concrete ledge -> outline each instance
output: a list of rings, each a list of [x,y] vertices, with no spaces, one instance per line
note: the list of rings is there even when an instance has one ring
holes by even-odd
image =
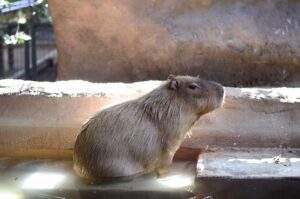
[[[220,150],[216,152],[212,152],[202,153],[199,157],[197,165],[197,179],[213,178],[234,179],[279,179],[285,178],[294,179],[292,178],[300,179],[300,151],[296,149],[291,150],[279,149],[270,149],[266,149],[236,150]]]
[[[62,81],[53,83],[16,80],[0,80],[0,155],[44,157],[71,157],[74,141],[82,123],[94,113],[107,106],[126,100],[137,97],[151,90],[161,83],[157,81],[151,81],[128,84],[119,83],[97,84],[84,81]],[[224,108],[218,110],[201,118],[194,128],[192,137],[186,139],[182,145],[182,151],[177,157],[182,158],[188,153],[190,158],[194,158],[198,151],[202,149],[209,149],[221,147],[300,147],[300,88],[241,88],[226,88],[227,96]]]
[[[205,152],[200,155],[197,164],[197,169],[195,183],[195,190],[198,198],[209,198],[226,198],[237,199],[241,198],[245,199],[260,198],[292,198],[290,199],[299,198],[299,193],[298,188],[300,184],[300,166],[299,149],[278,149],[263,148],[242,149],[229,149],[219,150],[215,152]]]

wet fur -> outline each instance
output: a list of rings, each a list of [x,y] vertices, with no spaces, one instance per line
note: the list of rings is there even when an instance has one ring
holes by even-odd
[[[147,173],[155,170],[162,171],[171,164],[174,154],[184,138],[194,123],[198,120],[200,116],[212,110],[221,106],[223,99],[223,88],[218,84],[200,79],[195,77],[183,76],[174,76],[160,86],[149,93],[137,99],[125,102],[105,109],[97,113],[84,124],[77,138],[74,149],[74,168],[77,174],[83,178],[90,181],[96,181],[104,179],[124,177],[128,178]],[[188,85],[195,82],[201,86],[201,92],[195,93],[189,91]],[[173,88],[173,80],[179,88]]]

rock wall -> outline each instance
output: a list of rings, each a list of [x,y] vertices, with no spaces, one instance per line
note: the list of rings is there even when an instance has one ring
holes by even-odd
[[[64,0],[50,0],[49,4],[55,28],[59,59],[59,70],[58,75],[60,80],[75,79],[89,80],[95,82],[108,82],[119,81],[128,82],[153,79],[165,79],[169,73],[180,74],[198,74],[204,78],[215,80],[229,86],[278,85],[287,85],[292,86],[299,85],[300,79],[300,2],[296,0],[228,0],[224,1],[210,0],[105,0],[88,0],[82,1]]]

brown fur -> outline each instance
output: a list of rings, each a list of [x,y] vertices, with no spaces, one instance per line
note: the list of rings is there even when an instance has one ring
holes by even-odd
[[[224,95],[224,91],[221,85],[213,82],[202,80],[198,77],[182,76],[176,76],[170,75],[169,79],[159,87],[142,97],[107,108],[97,113],[88,121],[83,126],[80,133],[77,138],[74,150],[74,168],[77,174],[83,178],[92,181],[109,178],[133,176],[148,173],[155,170],[163,171],[171,164],[174,154],[190,129],[200,116],[221,106],[223,102]]]

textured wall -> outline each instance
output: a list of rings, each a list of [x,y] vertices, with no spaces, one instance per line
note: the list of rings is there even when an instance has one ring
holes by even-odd
[[[242,85],[246,86],[261,85],[278,85],[282,83],[289,85],[296,85],[300,80],[300,1],[284,0],[226,0],[222,1],[210,0],[89,0],[82,1],[65,0],[49,0],[50,7],[55,27],[59,57],[59,79],[81,79],[93,81],[122,81],[126,82],[150,79],[165,79],[169,73],[182,74],[199,74],[203,77],[219,81],[226,85]]]

